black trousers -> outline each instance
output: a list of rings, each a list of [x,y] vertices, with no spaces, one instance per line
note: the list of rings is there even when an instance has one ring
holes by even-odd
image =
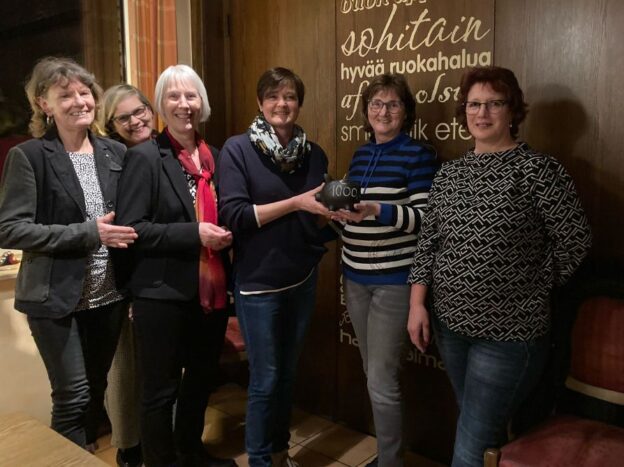
[[[46,367],[52,390],[52,413],[51,428],[80,446],[95,442],[97,438],[97,430],[103,419],[103,401],[107,382],[106,378],[110,367],[117,344],[123,317],[127,310],[127,301],[121,301],[95,308],[74,312],[62,318],[57,319],[28,317],[28,323],[32,334]]]
[[[133,304],[134,327],[139,348],[139,359],[143,374],[143,386],[141,416],[141,437],[145,466],[150,467],[159,467],[173,464],[179,459],[190,457],[202,447],[201,440],[204,424],[204,417],[210,392],[214,390],[217,381],[218,363],[222,349],[228,316],[224,310],[205,314],[196,300],[188,302],[137,298]],[[173,407],[177,401],[175,423],[173,419]]]

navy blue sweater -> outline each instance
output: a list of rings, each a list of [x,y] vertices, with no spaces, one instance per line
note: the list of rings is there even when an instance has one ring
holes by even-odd
[[[232,232],[234,239],[234,272],[236,284],[242,292],[252,292],[277,290],[291,286],[303,281],[320,260],[325,251],[317,224],[317,216],[307,212],[299,211],[286,215],[259,227],[255,216],[254,205],[263,205],[283,200],[310,190],[320,185],[327,170],[327,157],[318,145],[311,143],[311,151],[306,155],[303,165],[292,174],[282,173],[269,157],[263,154],[254,147],[245,133],[228,139],[221,152],[218,164],[219,190],[219,217]]]

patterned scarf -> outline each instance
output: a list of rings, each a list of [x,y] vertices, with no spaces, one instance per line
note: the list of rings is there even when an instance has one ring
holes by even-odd
[[[291,174],[297,170],[302,164],[305,156],[311,150],[310,145],[306,140],[306,135],[301,127],[295,125],[293,138],[285,148],[280,143],[274,129],[266,120],[261,113],[253,121],[247,131],[247,133],[251,141],[262,153],[271,158],[274,164],[279,167],[282,172]]]
[[[197,184],[197,190],[195,202],[195,209],[198,222],[208,222],[218,225],[216,192],[212,180],[215,168],[213,156],[207,144],[196,134],[196,140],[202,169],[197,169],[191,155],[172,135],[165,127],[165,131],[171,142],[178,159],[184,170],[194,178]],[[199,270],[199,296],[201,305],[205,313],[226,308],[226,276],[220,253],[202,245],[200,253]]]

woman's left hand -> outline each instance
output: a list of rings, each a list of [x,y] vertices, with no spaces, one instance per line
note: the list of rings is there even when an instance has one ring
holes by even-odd
[[[228,247],[231,245],[233,238],[231,232],[225,228],[213,224],[208,222],[199,222],[199,233],[201,242],[203,246],[211,248],[213,250],[218,251]]]
[[[407,329],[412,343],[417,347],[420,352],[424,353],[426,350],[430,342],[430,325],[428,312],[426,308],[423,304],[418,303],[410,305]]]
[[[337,221],[358,223],[367,217],[372,216],[379,216],[381,209],[381,205],[378,203],[361,202],[354,205],[355,211],[345,210],[347,209],[341,209],[330,214],[331,219]]]
[[[315,195],[322,190],[324,183],[318,187],[296,196],[293,199],[295,206],[296,210],[300,210],[309,212],[313,214],[321,215],[327,217],[330,215],[330,211],[321,203],[317,201]]]

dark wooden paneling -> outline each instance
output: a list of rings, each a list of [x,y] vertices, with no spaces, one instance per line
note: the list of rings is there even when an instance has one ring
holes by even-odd
[[[0,75],[0,91],[6,101],[1,103],[0,117],[3,121],[6,117],[15,123],[6,129],[11,133],[27,134],[27,126],[30,115],[30,108],[24,92],[24,86],[31,71],[37,60],[49,55],[64,55],[82,61],[81,11],[80,0],[36,0],[31,2],[13,2],[10,8],[4,8],[0,20],[0,57],[2,57],[2,71]]]
[[[258,78],[267,69],[277,66],[290,68],[300,75],[306,87],[305,99],[298,122],[305,130],[309,138],[322,146],[330,159],[330,172],[335,176],[335,59],[334,52],[335,34],[333,21],[335,4],[334,0],[291,0],[287,1],[273,0],[258,1],[232,0],[230,5],[231,121],[229,134],[237,134],[245,131],[258,110],[255,91]],[[337,338],[336,315],[337,279],[336,247],[333,243],[321,264],[317,298],[317,308],[300,362],[297,392],[298,403],[309,410],[326,415],[333,415],[336,389],[335,364],[335,353]]]
[[[624,72],[624,3],[618,0],[551,0],[547,2],[535,0],[497,0],[495,63],[515,70],[530,106],[530,112],[520,134],[531,145],[558,158],[572,174],[592,225],[594,236],[593,254],[598,257],[621,259],[624,255],[624,243],[621,236],[624,219],[624,166],[621,155],[624,144],[624,128],[619,114],[624,107],[624,91],[620,82]]]
[[[193,44],[203,44],[203,54],[193,51],[193,66],[203,78],[211,106],[211,116],[209,120],[204,126],[206,140],[212,144],[220,148],[228,137],[227,129],[228,87],[226,83],[227,75],[226,71],[229,63],[226,46],[228,39],[225,24],[226,20],[226,6],[224,0],[216,0],[208,2],[203,2],[199,0],[192,0],[191,20],[193,24]],[[197,36],[201,30],[201,36]]]
[[[119,0],[81,0],[82,9],[83,57],[83,65],[95,75],[98,82],[105,89],[111,86],[124,82],[124,58],[123,51],[121,6]]]

